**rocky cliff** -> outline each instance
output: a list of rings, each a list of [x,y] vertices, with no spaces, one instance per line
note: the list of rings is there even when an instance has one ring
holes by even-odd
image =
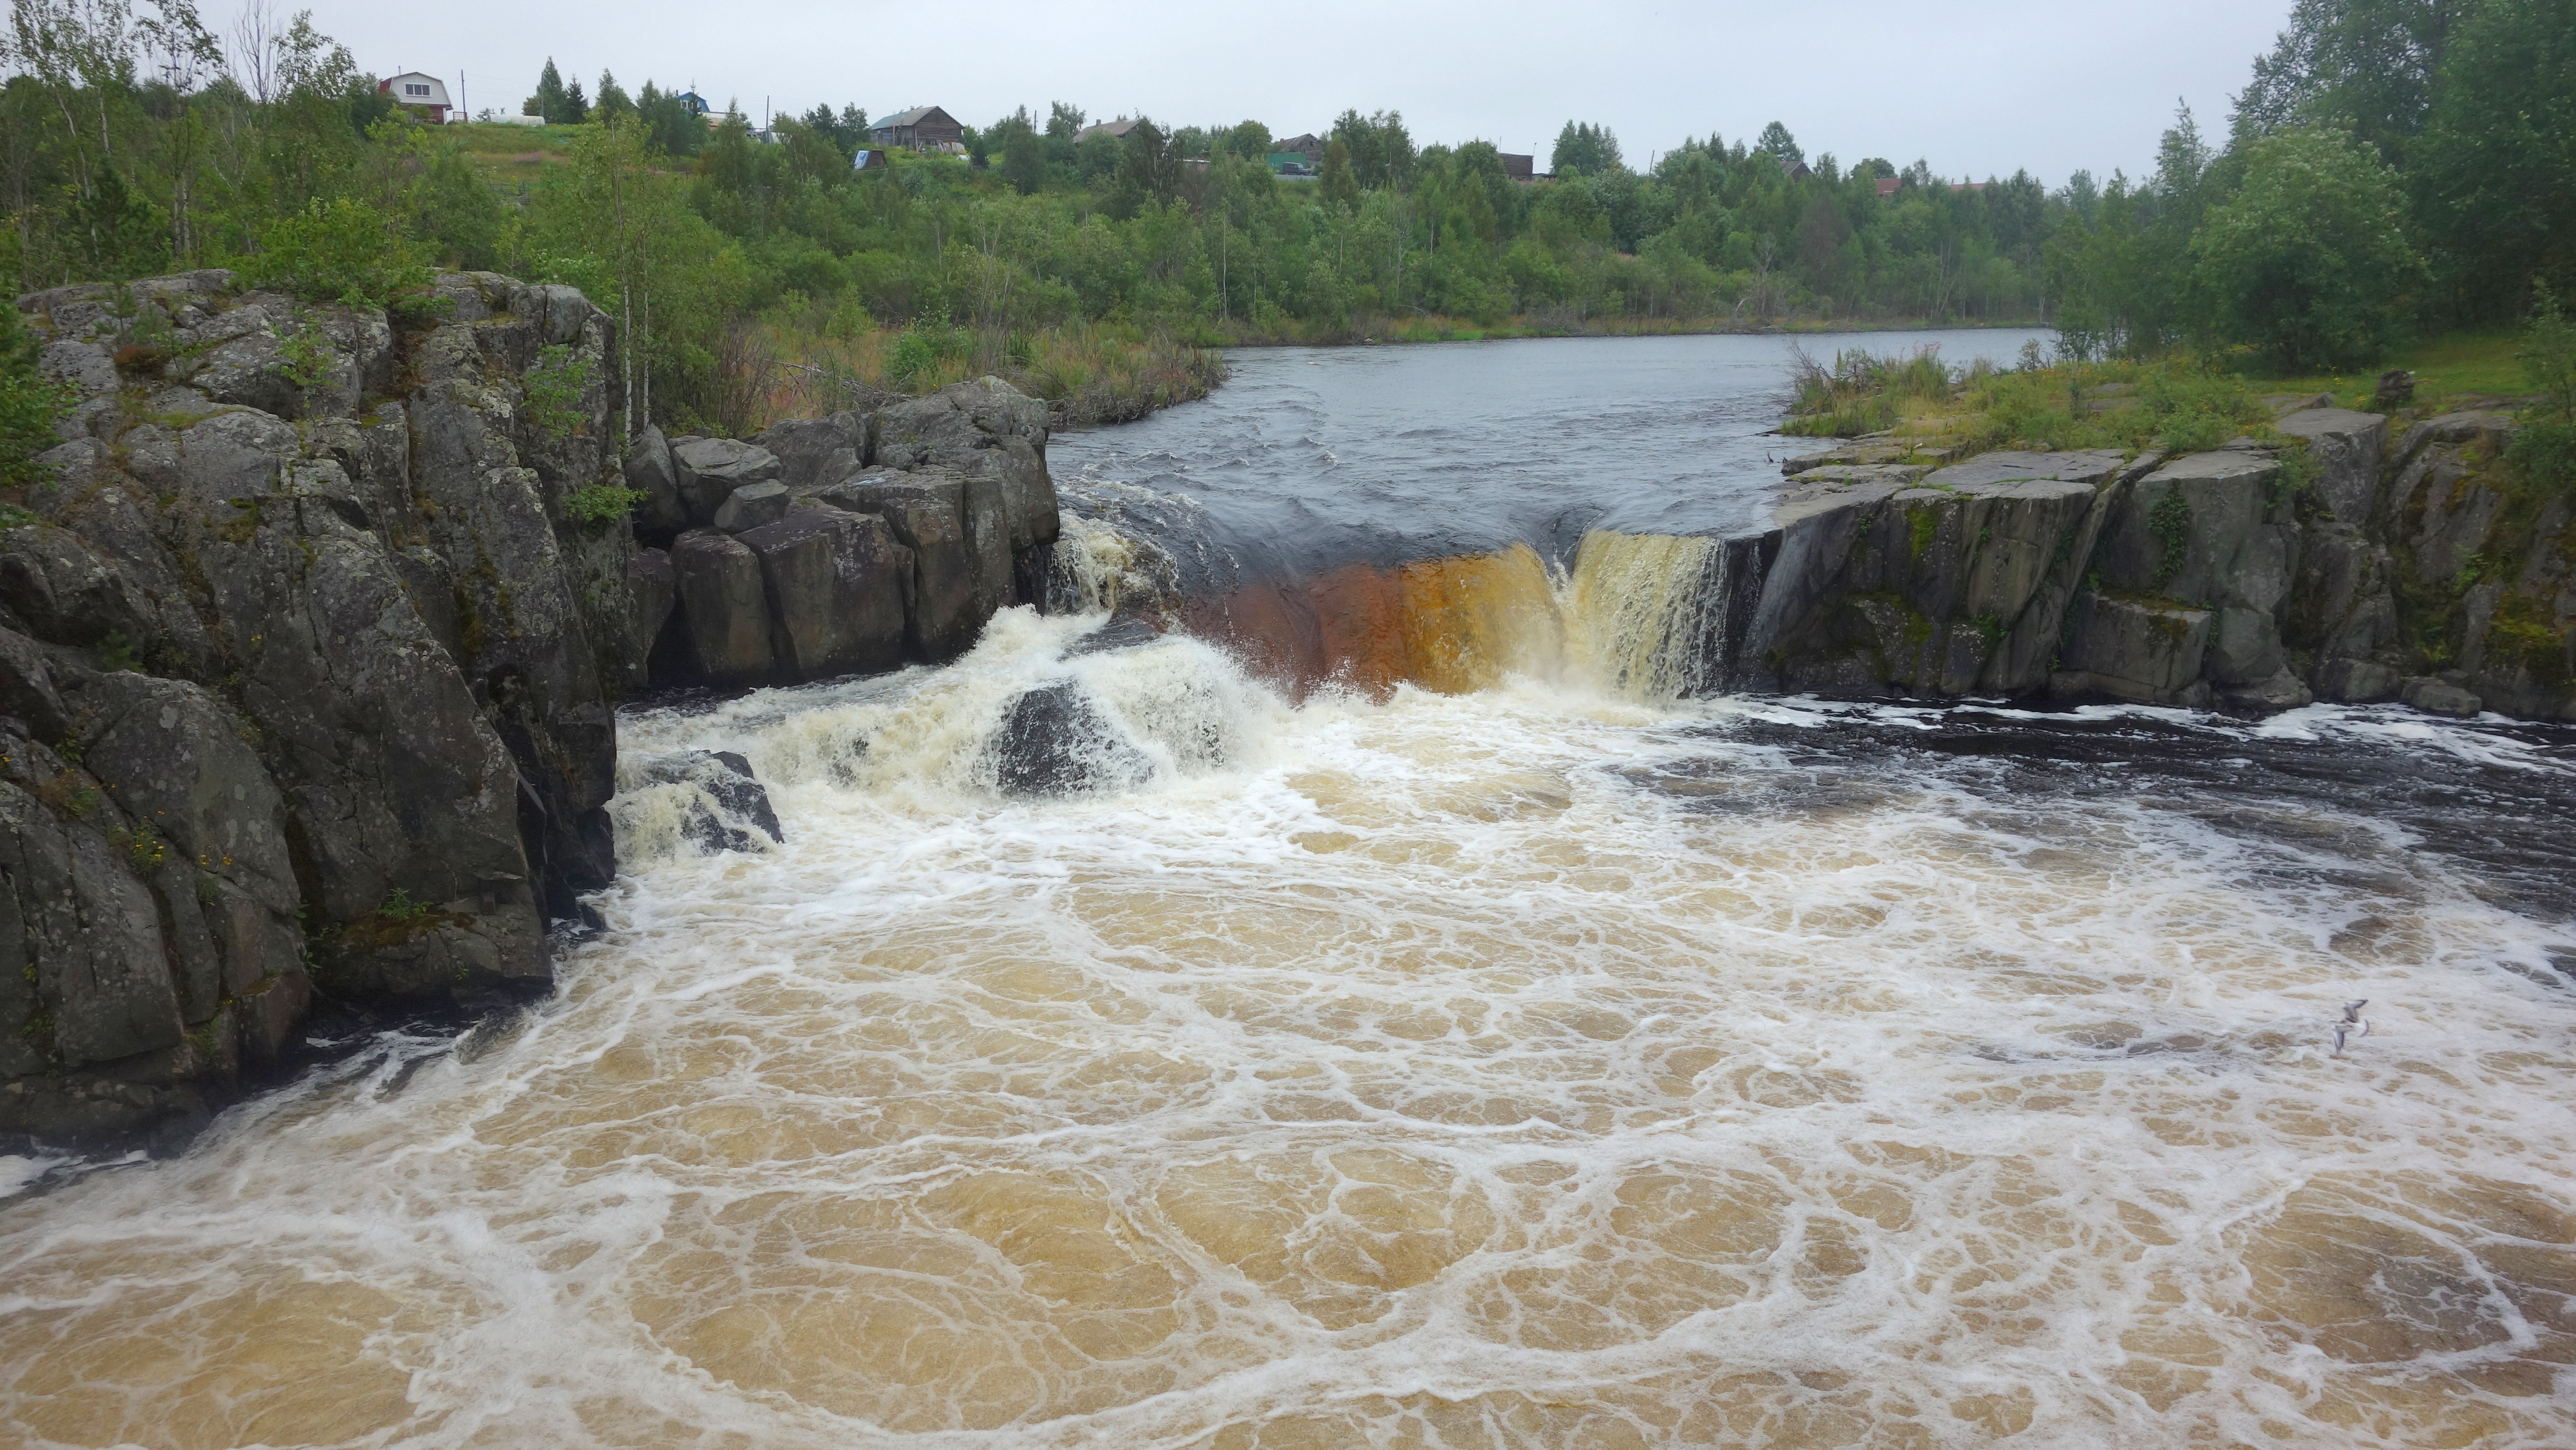
[[[39,483],[0,502],[0,1132],[114,1139],[189,1126],[290,1050],[316,993],[364,1003],[471,1004],[551,982],[548,938],[616,868],[604,806],[615,788],[615,701],[649,684],[785,682],[954,657],[1002,604],[1033,596],[1058,524],[1044,461],[1046,409],[990,379],[878,412],[783,424],[753,442],[642,435],[622,449],[607,381],[618,374],[611,321],[573,289],[448,273],[412,320],[245,289],[215,270],[119,287],[68,287],[19,299],[49,369],[78,394]]]
[[[2110,696],[2153,703],[2263,710],[2326,701],[2404,700],[2430,710],[2576,720],[2576,601],[2569,500],[2538,494],[2498,464],[2512,422],[2499,412],[2463,412],[2413,420],[2393,434],[2384,416],[2305,405],[2279,418],[2276,438],[2193,455],[1997,452],[1944,464],[1907,458],[1898,443],[1872,439],[1790,461],[1788,489],[1760,546],[1768,568],[1728,674],[1740,684],[1839,694]]]

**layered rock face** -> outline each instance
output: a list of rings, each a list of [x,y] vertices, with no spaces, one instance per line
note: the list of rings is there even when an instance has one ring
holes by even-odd
[[[228,272],[201,272],[122,287],[69,287],[20,299],[48,367],[80,394],[42,481],[0,513],[0,1021],[0,1130],[122,1134],[197,1117],[291,1040],[315,987],[355,997],[438,1004],[549,981],[547,925],[612,875],[613,698],[639,679],[630,527],[571,515],[573,491],[616,478],[607,395],[615,341],[608,319],[574,291],[474,273],[439,278],[443,317],[399,328],[382,313],[242,290]]]
[[[739,686],[798,682],[910,663],[943,663],[970,648],[996,609],[1038,602],[1060,516],[1044,457],[1048,429],[1046,406],[989,377],[884,409],[779,423],[751,442],[647,435],[627,463],[629,485],[645,495],[638,523],[651,547],[633,561],[635,616],[629,632],[654,641],[649,670],[655,683]]]
[[[2393,438],[2382,416],[2314,406],[2289,413],[2276,426],[2305,449],[2237,445],[2183,457],[1994,452],[1939,468],[1889,461],[1866,444],[1796,461],[1764,551],[1773,557],[1735,675],[1738,682],[1828,693],[2108,695],[2145,702],[2252,709],[2401,698],[2428,709],[2576,720],[2576,578],[2570,578],[2568,500],[2531,501],[2490,474],[2512,424],[2500,413],[2462,413],[2422,420]]]

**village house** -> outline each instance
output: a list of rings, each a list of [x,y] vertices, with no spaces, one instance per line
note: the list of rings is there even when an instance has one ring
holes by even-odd
[[[877,147],[920,151],[957,149],[963,145],[963,126],[937,105],[909,109],[880,121],[871,130],[872,139]]]
[[[415,115],[434,124],[445,124],[452,106],[450,94],[442,79],[425,73],[407,72],[378,82],[377,91]]]
[[[1096,137],[1104,137],[1110,139],[1122,139],[1140,123],[1143,118],[1121,118],[1087,127],[1077,133],[1075,140],[1078,144],[1090,141]]]

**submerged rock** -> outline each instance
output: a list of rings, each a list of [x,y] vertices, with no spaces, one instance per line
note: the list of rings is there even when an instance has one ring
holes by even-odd
[[[1012,701],[1002,725],[987,749],[987,762],[1002,793],[1015,796],[1057,796],[1130,790],[1148,783],[1154,775],[1154,763],[1113,724],[1076,681],[1068,679],[1026,691]]]
[[[768,797],[747,759],[736,752],[689,751],[642,762],[637,771],[643,783],[687,787],[693,792],[681,830],[684,837],[709,852],[754,850],[753,831],[766,836],[772,843],[784,843],[783,830]]]

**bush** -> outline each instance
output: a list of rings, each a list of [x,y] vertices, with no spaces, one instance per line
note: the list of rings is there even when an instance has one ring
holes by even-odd
[[[538,359],[522,378],[526,421],[542,436],[558,440],[570,436],[584,420],[582,403],[591,381],[591,365],[587,359],[574,357],[566,345],[550,345],[540,348]]]
[[[433,272],[396,233],[390,219],[371,207],[347,198],[316,202],[302,212],[280,218],[261,233],[258,255],[242,268],[254,284],[317,301],[332,301],[355,307],[387,308],[427,290]]]
[[[612,484],[593,484],[572,491],[566,498],[567,513],[576,520],[595,523],[611,522],[625,517],[648,496],[644,492]]]
[[[2248,148],[2244,184],[2225,204],[2210,212],[2191,241],[2197,282],[2215,302],[2221,330],[2233,340],[2257,346],[2294,375],[2314,368],[2366,363],[2386,349],[2410,309],[2412,288],[2423,279],[2425,268],[2402,234],[2402,202],[2395,173],[2370,149],[2341,129],[2319,128],[2285,132],[2256,141]]]
[[[943,317],[908,326],[897,339],[887,355],[886,370],[889,377],[908,385],[950,363],[967,357],[972,352],[972,339],[965,330],[954,326]]]
[[[16,307],[0,300],[0,486],[18,486],[36,481],[33,457],[57,444],[53,426],[72,401],[69,388],[39,368],[39,347]]]

